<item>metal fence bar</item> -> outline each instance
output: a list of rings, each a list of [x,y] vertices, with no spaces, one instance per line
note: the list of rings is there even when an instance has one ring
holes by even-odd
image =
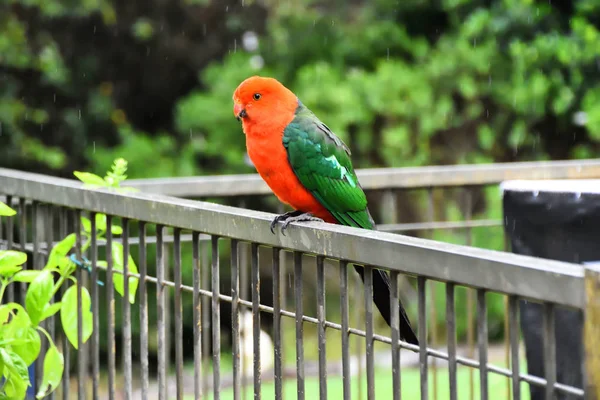
[[[274,358],[274,373],[275,395],[275,400],[281,400],[283,397],[283,383],[282,379],[283,373],[283,367],[281,333],[281,291],[280,260],[281,252],[279,248],[272,248],[272,265],[273,287],[273,326]]]
[[[175,227],[174,234],[175,238],[174,247],[174,281],[175,285],[174,294],[175,322],[175,336],[173,340],[175,344],[176,393],[177,400],[182,400],[184,395],[183,380],[183,365],[184,361],[183,352],[183,332],[182,309],[181,288],[182,284],[181,247],[180,236],[181,230]]]
[[[240,289],[239,274],[238,240],[232,239],[230,243],[231,283],[232,300],[231,304],[232,312],[232,344],[233,366],[233,380],[234,400],[240,400],[242,387],[241,386],[241,377],[243,372],[240,369],[240,337],[239,298]]]
[[[27,242],[27,211],[25,198],[21,197],[19,200],[18,212],[19,226],[19,240],[20,248],[24,249]],[[19,283],[20,291],[20,298],[22,302],[25,298],[27,289],[27,284],[23,282]]]
[[[123,259],[123,298],[121,302],[122,310],[122,354],[124,385],[124,395],[126,400],[131,400],[132,396],[132,342],[131,344],[132,336],[130,299],[129,274],[129,261],[130,255],[129,238],[130,234],[129,229],[129,219],[122,219],[122,233]]]
[[[418,167],[358,169],[356,173],[364,190],[398,189],[496,184],[505,180],[516,179],[580,179],[600,177],[600,160],[582,160],[521,162],[467,165],[451,165]],[[272,194],[264,181],[256,174],[237,175],[193,177],[176,177],[130,180],[126,181],[126,186],[134,187],[146,192],[165,194],[181,197],[219,197]]]
[[[47,198],[52,198],[55,204],[98,212],[191,230],[197,229],[201,220],[205,233],[220,236],[235,237],[239,240],[252,241],[268,246],[283,247],[290,250],[318,254],[326,254],[330,258],[345,259],[353,263],[376,265],[381,268],[447,281],[451,279],[464,285],[551,302],[570,307],[583,308],[583,271],[581,267],[572,264],[443,243],[382,232],[370,232],[368,236],[360,229],[330,224],[315,223],[307,227],[293,222],[285,236],[271,234],[269,226],[273,218],[272,214],[182,199],[178,199],[140,193],[116,193],[104,191],[94,191],[84,188],[77,182],[33,174],[0,169],[3,193],[42,201]],[[403,254],[403,263],[397,264],[397,254]],[[322,235],[327,235],[328,240],[322,240]]]
[[[97,283],[99,279],[98,274],[98,265],[97,226],[96,213],[90,213],[90,233],[91,281],[92,318],[93,319],[92,328],[91,352],[92,358],[92,398],[95,400],[99,399],[100,385],[99,379],[100,373],[100,323],[99,286]]]
[[[508,304],[510,341],[512,374],[512,396],[513,400],[521,400],[520,381],[519,377],[520,370],[519,347],[519,326],[518,315],[519,299],[515,296],[509,296]]]
[[[199,249],[200,245],[198,232],[194,232],[192,240],[193,274],[193,328],[194,364],[194,396],[197,400],[203,396],[203,390],[202,380],[203,376],[202,363],[202,306],[200,296],[201,269]]]
[[[555,310],[554,305],[550,303],[546,303],[544,306],[543,318],[544,354],[544,372],[546,380],[545,395],[546,400],[555,400],[555,385],[557,376],[556,361],[555,321]]]
[[[305,395],[304,347],[303,338],[303,322],[302,318],[296,318],[296,358],[297,380],[297,384],[298,400],[305,400]],[[303,298],[302,265],[302,253],[298,252],[294,252],[294,274],[295,296],[295,308],[296,316],[300,316],[303,315]]]
[[[401,400],[401,378],[400,355],[400,349],[399,342],[400,338],[399,327],[399,315],[400,311],[399,307],[398,288],[398,273],[394,271],[390,273],[391,289],[390,305],[391,315],[391,321],[392,359],[393,400]]]
[[[324,269],[324,256],[317,256],[316,262],[317,270],[317,313],[318,325],[317,329],[318,333],[318,351],[319,373],[319,398],[322,400],[327,400],[327,370],[326,347],[326,332],[325,321],[326,317],[325,312],[325,295],[326,285]]]
[[[165,316],[166,306],[164,279],[164,265],[165,267],[164,244],[162,240],[164,229],[163,225],[156,225],[156,232],[157,241],[156,250],[156,272],[157,282],[156,280],[157,312],[158,360],[158,396],[159,400],[167,400],[167,392],[166,390],[167,378],[166,351],[167,353]]]
[[[253,347],[254,355],[253,359],[254,369],[254,400],[261,400],[261,345],[260,338],[261,334],[260,315],[259,307],[260,301],[260,279],[259,256],[259,245],[256,243],[251,243],[251,262],[252,284],[252,304],[253,326]]]
[[[83,279],[82,268],[77,268],[76,272],[77,282],[76,286],[77,314],[77,350],[78,348],[77,357],[78,361],[77,370],[77,384],[78,398],[85,400],[87,396],[85,388],[87,367],[86,363],[87,359],[87,355],[83,347],[83,324],[82,309],[83,305],[82,300],[82,295]],[[78,260],[82,260],[82,241],[80,224],[81,218],[81,211],[76,209],[73,213],[74,221],[74,226],[76,238],[75,247],[75,254]]]
[[[374,345],[373,336],[374,332],[373,321],[373,270],[371,266],[364,265],[364,288],[365,310],[365,320],[366,334],[365,338],[366,348],[366,361],[367,383],[367,398],[370,400],[375,399],[375,389],[374,366]]]
[[[14,217],[6,217],[6,249],[11,250],[14,245]],[[9,285],[6,290],[6,297],[8,302],[14,302],[14,285]],[[12,203],[12,196],[6,196],[6,203],[11,206]]]
[[[213,236],[211,241],[212,245],[211,259],[212,291],[212,335],[213,357],[213,396],[214,400],[220,400],[220,353],[221,349],[220,336],[220,306],[219,302],[220,284],[219,257],[219,237]]]
[[[477,292],[477,314],[478,336],[479,367],[480,377],[480,398],[483,400],[488,400],[488,368],[487,364],[488,360],[488,334],[487,317],[486,294],[486,290],[479,289]]]
[[[350,356],[349,351],[350,347],[349,324],[348,293],[348,287],[347,264],[345,261],[339,260],[340,289],[341,325],[342,364],[343,394],[344,400],[351,400],[351,381]]]
[[[64,333],[61,334],[62,342],[62,349],[64,361],[64,366],[63,377],[61,382],[62,396],[65,400],[69,399],[70,386],[69,388],[70,380],[70,343]],[[59,236],[61,239],[66,237],[68,229],[67,210],[64,208],[59,208]],[[60,290],[62,299],[69,285],[69,282],[65,281]]]
[[[44,227],[45,235],[45,239],[46,245],[49,249],[53,241],[54,231],[54,223],[53,219],[54,215],[54,208],[51,204],[46,204],[47,210],[45,214],[46,219]],[[48,318],[46,327],[52,339],[56,342],[55,316],[54,315]],[[55,400],[56,396],[56,390],[49,395],[49,400]],[[43,363],[38,363],[40,366],[40,372],[37,377],[43,375]],[[49,256],[49,252],[43,261],[47,263]],[[46,352],[48,347],[47,345],[43,347],[44,355]],[[52,300],[51,298],[51,303],[55,303],[56,294]],[[98,362],[97,358],[94,362]],[[95,266],[92,264],[92,268]],[[96,302],[96,308],[97,306],[97,300]]]
[[[418,325],[419,347],[420,382],[420,388],[421,400],[428,400],[429,397],[428,392],[428,365],[427,342],[427,319],[426,296],[426,279],[421,276],[417,278],[418,294]]]
[[[114,280],[113,267],[114,256],[113,252],[112,215],[106,215],[106,238],[107,242],[106,251],[107,270],[106,275],[106,295],[108,318],[108,333],[107,337],[108,359],[108,367],[109,399],[114,400],[116,397],[115,388],[116,390],[116,365],[115,320],[115,303],[113,285]]]
[[[211,298],[202,296],[200,300],[201,302],[201,328],[200,332],[201,336],[202,354],[206,355],[203,360],[202,366],[202,370],[207,372],[203,374],[202,385],[202,390],[205,395],[208,395],[209,381],[209,372],[210,358],[208,355],[212,353],[210,349],[211,321],[210,314]],[[202,289],[204,290],[212,296],[212,291],[210,288],[210,274],[213,272],[208,260],[209,254],[209,243],[205,242],[201,242],[201,270],[202,272],[200,276]],[[211,236],[211,241],[213,240]]]
[[[140,364],[141,392],[143,400],[149,397],[149,365],[148,342],[148,331],[149,327],[148,312],[148,297],[146,280],[147,274],[147,260],[146,237],[146,223],[142,221],[138,222],[139,236],[139,267],[140,277],[138,290],[139,294],[140,332]]]
[[[446,327],[447,335],[448,357],[449,387],[450,400],[458,400],[457,379],[457,374],[456,353],[457,349],[455,307],[455,284],[449,281],[446,285]]]

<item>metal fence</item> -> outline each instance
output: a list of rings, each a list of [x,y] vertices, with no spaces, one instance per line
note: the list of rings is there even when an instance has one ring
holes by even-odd
[[[0,168],[0,193],[19,209],[18,215],[2,220],[1,236],[3,248],[24,249],[32,254],[32,267],[39,268],[53,243],[73,231],[78,235],[75,253],[82,255],[80,216],[87,216],[93,223],[88,254],[93,269],[87,283],[85,271],[78,271],[79,283],[90,287],[95,329],[87,345],[80,343],[78,355],[65,358],[77,362],[76,387],[71,389],[68,366],[59,395],[65,398],[184,398],[184,394],[198,398],[243,398],[245,378],[243,362],[247,354],[239,318],[245,307],[252,310],[253,398],[283,398],[284,387],[295,380],[298,399],[304,399],[311,383],[305,375],[310,366],[304,356],[316,344],[318,392],[320,398],[355,398],[359,392],[369,398],[399,398],[403,393],[401,359],[417,352],[419,361],[419,395],[421,399],[434,398],[438,387],[430,385],[429,359],[445,360],[448,367],[447,387],[451,398],[464,398],[458,384],[459,367],[477,372],[480,399],[496,398],[490,391],[490,376],[501,376],[509,382],[511,398],[522,399],[522,382],[546,388],[547,399],[561,392],[584,398],[584,388],[573,388],[556,381],[556,357],[554,351],[554,309],[559,306],[585,310],[584,268],[575,265],[382,232],[370,232],[331,224],[292,225],[285,236],[269,232],[273,214],[147,193],[120,193],[87,189],[72,181]],[[499,221],[478,222],[469,216],[472,200],[468,200],[464,222],[435,222],[435,186],[468,186],[493,184],[507,178],[600,178],[600,161],[528,164],[414,169],[359,172],[362,185],[368,190],[383,190],[382,207],[392,213],[387,228],[394,231],[491,226]],[[392,314],[397,316],[399,276],[416,278],[417,327],[420,347],[399,340],[398,318],[392,320],[392,328],[377,332],[372,303],[371,271],[374,267],[389,270],[392,278]],[[222,197],[234,195],[262,195],[267,193],[255,176],[210,178],[178,179],[130,182],[141,189],[191,197]],[[521,298],[544,304],[545,376],[537,377],[522,372],[519,355],[518,309]],[[488,359],[487,299],[491,292],[506,295],[510,366],[499,366]],[[477,353],[458,355],[456,336],[456,317],[455,294],[464,287],[474,293]],[[397,222],[397,189],[425,189],[428,207],[428,222],[408,225]],[[432,335],[427,326],[433,294],[429,282],[441,282],[445,287],[446,346],[432,346]],[[261,319],[272,314],[273,362],[272,371],[261,370]],[[140,279],[134,306],[112,291],[114,277],[124,275]],[[350,345],[352,338],[361,338],[366,380],[364,387],[354,381],[354,360]],[[132,274],[126,260],[122,271],[115,270],[112,249],[115,241],[123,244],[124,260],[131,254],[140,272]],[[95,236],[95,214],[107,214],[107,225],[121,225],[123,234],[118,237],[108,231],[104,240]],[[339,291],[339,320],[327,317],[326,292]],[[338,364],[328,359],[334,345],[341,355],[341,386],[339,392],[332,390],[331,377],[338,373]],[[364,289],[356,284],[347,272],[349,263],[363,265],[366,271]],[[290,253],[294,295],[287,296],[284,270]],[[383,346],[385,354],[391,354],[391,365],[386,369],[376,363],[376,347]],[[285,348],[288,331],[281,327],[293,322],[295,351]],[[262,284],[265,263],[269,264],[273,288],[266,293]],[[288,375],[283,351],[294,353],[294,377]],[[231,308],[231,327],[222,324],[221,309]],[[386,391],[378,378],[388,375],[393,387]],[[273,379],[273,390],[265,394],[263,379]],[[352,321],[353,310],[361,306],[365,315]],[[58,335],[57,321],[49,320],[48,331]],[[251,282],[249,294],[240,285],[246,276]],[[184,332],[184,322],[192,319],[193,332]],[[243,259],[244,248],[249,248],[249,269]],[[70,346],[65,339],[61,348],[68,356]],[[231,357],[221,349],[231,342]],[[98,264],[98,256],[105,256],[106,266]],[[303,307],[314,298],[315,309]],[[272,306],[260,300],[272,296]],[[183,366],[193,353],[189,370]],[[100,315],[101,303],[105,305],[106,315]],[[100,278],[106,286],[94,284]],[[307,281],[316,283],[307,290]],[[189,251],[189,261],[181,257]],[[291,296],[293,307],[286,305]],[[173,293],[173,304],[167,301]]]

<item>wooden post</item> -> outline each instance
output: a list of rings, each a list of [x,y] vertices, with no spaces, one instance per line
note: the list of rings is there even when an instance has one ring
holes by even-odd
[[[587,265],[585,271],[585,293],[586,297],[585,312],[584,338],[585,348],[586,372],[586,386],[585,384],[586,399],[595,400],[600,400],[600,265]]]

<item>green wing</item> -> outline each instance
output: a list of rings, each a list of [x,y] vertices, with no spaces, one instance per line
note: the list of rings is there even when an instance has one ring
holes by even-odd
[[[287,151],[289,162],[295,174],[301,182],[315,197],[337,220],[340,224],[368,229],[372,229],[374,224],[367,208],[367,199],[359,184],[350,159],[350,151],[346,145],[323,123],[307,108],[300,101],[294,120],[284,129],[283,144]]]

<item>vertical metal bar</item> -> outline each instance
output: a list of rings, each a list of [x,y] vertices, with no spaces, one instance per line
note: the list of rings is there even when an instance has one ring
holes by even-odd
[[[449,378],[450,400],[457,400],[457,372],[456,353],[457,349],[456,336],[455,302],[455,284],[449,281],[446,285],[446,304],[447,336],[448,352],[449,374]]]
[[[63,378],[61,384],[63,399],[69,399],[70,387],[70,343],[67,338],[66,335],[62,334],[62,349],[64,360]],[[68,229],[68,216],[66,208],[59,208],[59,236],[61,240],[66,237]],[[68,282],[65,282],[61,287],[61,299],[68,288]]]
[[[436,291],[436,281],[430,281],[431,299],[430,305],[431,309],[430,311],[431,325],[430,324],[431,344],[436,347],[438,341],[437,308]],[[433,357],[431,360],[433,399],[438,400],[438,381],[437,358]],[[427,218],[428,222],[433,222],[435,218],[435,207],[433,195],[433,188],[429,187],[427,193]],[[429,234],[430,238],[433,238],[433,230]]]
[[[373,336],[374,332],[373,321],[373,286],[372,267],[364,265],[364,295],[366,318],[365,317],[366,333],[366,352],[367,386],[367,398],[371,400],[375,399],[374,361],[374,345]]]
[[[282,400],[283,383],[282,385],[282,355],[281,351],[282,347],[281,340],[281,293],[280,286],[281,282],[280,271],[280,248],[273,248],[272,260],[273,290],[273,306],[274,310],[273,317],[274,347],[274,366],[275,400]]]
[[[421,400],[428,400],[428,367],[427,344],[427,327],[426,292],[426,279],[423,277],[417,277],[418,295],[418,326],[419,344],[420,383]]]
[[[520,389],[520,370],[519,347],[519,323],[518,318],[519,302],[517,296],[510,296],[508,306],[510,334],[511,357],[512,371],[512,394],[513,400],[521,400]]]
[[[473,359],[475,354],[474,327],[474,303],[475,291],[471,288],[465,288],[467,295],[467,338],[468,358]],[[470,188],[466,188],[466,196],[464,212],[465,220],[469,222],[472,218],[472,203],[473,193]],[[469,399],[474,400],[475,396],[475,370],[472,368],[468,368],[469,380]],[[473,234],[471,227],[467,227],[465,231],[466,237],[466,245],[471,247]]]
[[[54,229],[53,222],[54,210],[53,205],[47,204],[46,218],[44,228],[45,226],[45,236],[47,255],[45,262],[49,259],[50,252],[53,245]],[[47,323],[46,327],[49,333],[51,338],[56,342],[55,328],[55,316],[52,316],[47,319]],[[38,374],[36,371],[36,376],[38,379],[38,383],[41,383],[41,379],[43,375],[43,363],[39,362],[35,365],[39,365],[40,370]],[[49,400],[54,400],[56,397],[56,390],[49,395]],[[43,345],[44,353],[46,353],[47,345]],[[56,299],[52,299],[51,302],[54,303]]]
[[[147,277],[147,260],[146,237],[146,222],[140,221],[138,225],[139,229],[139,268],[140,277],[138,291],[140,294],[139,302],[140,322],[140,349],[141,383],[141,394],[143,399],[147,399],[149,394],[149,370],[148,347],[148,300],[146,279]]]
[[[91,345],[92,367],[92,396],[94,400],[99,400],[99,379],[100,369],[99,365],[100,353],[100,345],[99,298],[98,273],[97,263],[98,261],[98,253],[97,232],[96,213],[90,213],[91,229],[90,237],[91,245],[91,291],[93,327]]]
[[[77,377],[78,399],[85,399],[86,397],[85,385],[86,381],[85,377],[87,369],[86,361],[87,361],[86,353],[83,347],[83,333],[82,300],[82,291],[83,279],[82,268],[77,268],[76,272],[77,280],[77,294],[76,298],[77,302],[77,347],[80,351],[77,352],[78,365],[77,372]],[[76,237],[75,252],[77,260],[82,260],[82,241],[80,224],[81,218],[81,210],[77,210],[73,213],[74,221],[74,228]]]
[[[252,303],[253,325],[254,377],[254,399],[257,400],[261,398],[261,356],[260,341],[260,313],[259,309],[260,299],[260,283],[259,252],[259,247],[257,243],[252,243],[251,248],[251,261],[252,283]]]
[[[183,356],[183,332],[182,309],[181,291],[182,287],[181,256],[181,230],[178,228],[174,228],[174,274],[175,294],[174,298],[175,318],[175,335],[174,339],[175,345],[176,393],[177,400],[182,400],[184,395],[183,384],[183,365],[184,361]]]
[[[167,400],[166,385],[167,376],[166,353],[167,352],[165,314],[166,310],[164,276],[164,264],[165,264],[163,235],[164,233],[164,225],[156,225],[156,263],[157,285],[156,289],[157,301],[157,316],[158,352],[158,396],[159,400]]]
[[[18,212],[19,219],[19,239],[21,251],[26,252],[25,248],[27,241],[27,223],[26,202],[26,198],[19,198],[19,214]],[[20,288],[21,301],[23,304],[26,294],[27,288],[27,284],[21,281]],[[26,263],[25,266],[26,269]]]
[[[213,350],[213,386],[214,400],[220,400],[220,315],[220,304],[218,296],[219,296],[220,292],[219,249],[218,242],[219,238],[216,236],[211,236],[212,250],[211,257],[212,255],[212,328]]]
[[[342,355],[342,367],[343,389],[343,396],[344,400],[351,400],[351,382],[352,378],[351,374],[349,348],[350,348],[349,323],[348,294],[348,286],[347,265],[346,261],[339,261],[340,283],[340,294],[341,320],[342,328],[341,333]]]
[[[6,249],[11,250],[14,245],[14,217],[7,217],[6,230],[6,243],[7,241]],[[9,285],[6,289],[6,296],[7,302],[14,302],[14,285]],[[6,196],[7,205],[12,206],[12,196]]]
[[[398,272],[394,271],[390,271],[391,289],[390,305],[391,315],[391,324],[392,358],[393,400],[400,400],[401,396],[401,386],[400,363],[400,349],[399,342],[400,338],[399,327],[399,315],[400,311],[399,309],[398,286]]]
[[[488,359],[488,333],[487,318],[486,295],[486,291],[483,289],[477,289],[477,314],[478,336],[478,346],[480,369],[480,396],[481,400],[488,400],[488,369],[487,365]]]
[[[294,252],[294,273],[295,295],[296,331],[296,358],[297,380],[297,400],[305,400],[305,382],[304,359],[303,332],[303,303],[302,260],[302,252]]]
[[[112,228],[112,216],[106,214],[106,259],[107,263],[106,284],[106,293],[108,317],[108,335],[107,339],[108,355],[108,380],[109,386],[108,391],[110,400],[114,400],[116,392],[116,364],[115,331],[115,303],[113,285],[114,278],[113,273],[113,240],[111,226]]]
[[[230,255],[231,269],[232,315],[232,343],[233,365],[233,390],[234,400],[240,400],[241,396],[241,378],[242,374],[240,370],[240,330],[239,326],[240,322],[239,313],[239,284],[239,268],[238,245],[238,241],[232,238],[231,243]]]
[[[325,312],[325,293],[326,287],[324,269],[324,256],[317,256],[316,262],[317,264],[317,299],[318,341],[319,369],[319,396],[321,400],[327,399],[327,369],[326,346],[326,330],[325,321],[326,317]]]
[[[193,256],[193,310],[194,362],[194,398],[198,399],[202,397],[203,392],[201,383],[202,377],[202,338],[201,334],[202,328],[201,322],[202,316],[201,300],[199,290],[200,290],[201,272],[199,249],[200,244],[198,232],[193,232],[192,236]]]
[[[210,359],[209,359],[208,355],[211,354],[210,349],[210,330],[211,326],[210,311],[210,304],[212,300],[207,297],[201,299],[202,302],[201,313],[202,322],[201,327],[202,352],[208,357],[204,357],[202,371],[208,371]],[[201,275],[202,288],[206,290],[210,290],[210,275],[212,272],[209,266],[210,262],[208,258],[209,254],[209,242],[206,241],[201,242],[202,250],[201,258],[202,257],[203,272]],[[209,375],[207,372],[203,377],[203,391],[206,395],[208,393],[209,379]]]
[[[19,198],[19,214],[18,212],[19,219],[19,243],[21,247],[21,251],[25,251],[25,246],[27,243],[27,204],[25,198]],[[21,282],[19,285],[21,289],[21,302],[25,303],[25,295],[27,292],[27,285],[25,282]]]
[[[556,361],[555,325],[555,320],[554,305],[550,303],[544,303],[544,310],[543,320],[544,332],[544,369],[546,381],[545,394],[545,400],[551,400],[555,399],[555,391],[554,387],[557,378]]]
[[[132,396],[132,351],[131,338],[132,340],[131,325],[130,290],[129,285],[130,280],[129,275],[129,259],[130,255],[129,240],[129,220],[125,218],[122,221],[122,235],[123,257],[123,298],[121,303],[122,307],[122,347],[124,384],[125,400],[131,400]]]
[[[38,271],[42,267],[41,262],[43,258],[40,256],[40,241],[42,241],[43,229],[44,229],[43,225],[46,221],[45,215],[43,214],[42,209],[45,210],[38,202],[33,201],[32,208],[32,226],[33,248],[33,252],[32,256],[33,262],[33,269]],[[43,355],[46,353],[44,345],[40,346],[39,361],[35,361],[33,366],[34,370],[34,376],[31,382],[31,390],[34,394],[38,391],[40,382],[41,382],[40,378],[43,374]],[[48,320],[40,322],[40,326],[47,328]],[[0,226],[0,238],[1,236],[1,224]]]
[[[509,300],[508,296],[503,296],[504,310],[504,340],[505,362],[506,368],[509,369],[511,368],[510,355],[511,357],[511,344],[509,338],[510,334],[509,309]],[[513,398],[511,390],[511,379],[507,377],[506,382],[506,390],[508,394],[507,400],[512,400]],[[503,239],[504,244],[503,249],[505,252],[509,252],[509,243],[508,236],[503,228]]]

